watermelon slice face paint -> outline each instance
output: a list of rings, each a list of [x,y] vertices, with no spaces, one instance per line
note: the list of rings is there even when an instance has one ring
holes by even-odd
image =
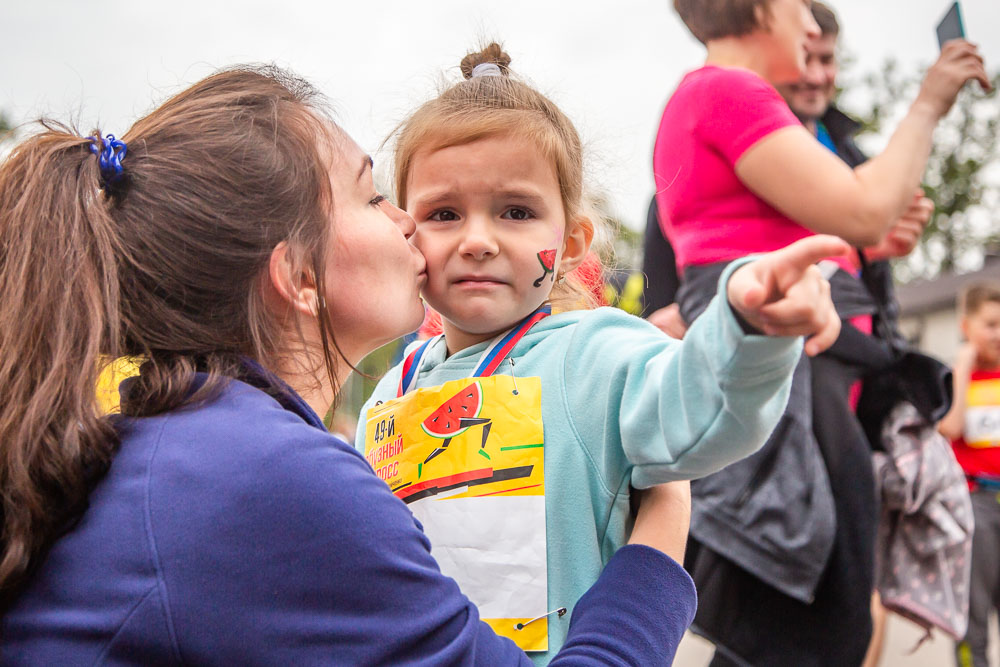
[[[535,287],[539,287],[547,275],[552,274],[552,279],[554,282],[554,266],[557,253],[556,249],[547,249],[538,252],[537,255],[539,261],[543,269],[543,273],[542,276],[535,280],[533,284]]]
[[[471,420],[478,417],[483,404],[482,391],[478,382],[474,382],[458,392],[439,407],[421,423],[421,427],[429,436],[440,439],[448,439],[458,436],[474,424],[462,424],[463,419]]]

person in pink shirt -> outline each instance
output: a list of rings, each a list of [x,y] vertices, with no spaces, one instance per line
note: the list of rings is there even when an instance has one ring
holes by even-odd
[[[925,77],[918,96],[892,136],[884,152],[853,170],[815,140],[791,111],[771,83],[798,80],[805,65],[807,41],[821,35],[807,0],[675,0],[674,4],[683,21],[708,50],[706,65],[686,75],[666,105],[654,147],[654,172],[661,223],[674,244],[679,268],[733,259],[755,252],[773,250],[812,233],[833,233],[858,246],[875,246],[913,199],[929,155],[933,129],[950,107],[966,80],[977,79],[985,89],[990,85],[977,47],[963,40],[950,41]]]
[[[689,323],[702,311],[723,265],[740,256],[773,250],[815,233],[835,234],[858,247],[875,246],[912,203],[929,154],[933,129],[968,79],[989,85],[977,47],[961,39],[947,44],[923,81],[919,94],[883,153],[853,170],[808,132],[773,86],[799,80],[805,67],[807,44],[821,35],[808,0],[673,0],[681,20],[708,49],[705,65],[684,77],[665,108],[654,148],[654,173],[661,226],[675,250],[682,283],[678,296],[681,315]],[[761,452],[693,485],[692,539],[686,564],[698,584],[700,603],[694,629],[718,645],[713,665],[742,664],[847,665],[862,663],[871,633],[869,602],[872,588],[876,508],[868,444],[847,397],[862,373],[850,357],[867,344],[864,332],[845,324],[839,341],[829,353],[801,364],[785,418]],[[846,321],[873,315],[872,298],[857,277],[860,259],[836,259],[825,270],[841,317]]]

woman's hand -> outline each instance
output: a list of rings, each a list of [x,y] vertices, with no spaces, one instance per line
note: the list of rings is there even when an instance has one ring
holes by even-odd
[[[933,201],[927,197],[922,189],[918,189],[911,204],[890,228],[885,237],[880,243],[864,250],[866,257],[871,261],[875,261],[903,257],[907,255],[914,250],[933,214],[935,207]]]
[[[642,544],[662,551],[679,563],[683,562],[690,521],[691,507],[690,483],[686,481],[678,481],[655,486],[648,489],[634,491],[640,495],[639,506],[629,544]]]
[[[829,284],[815,265],[820,260],[850,252],[850,245],[834,236],[818,235],[800,240],[780,250],[765,254],[758,259],[742,266],[733,273],[727,285],[727,295],[730,305],[752,326],[770,336],[808,336],[804,349],[808,355],[815,356],[833,344],[840,332],[840,319],[831,300]]]
[[[976,46],[963,39],[957,39],[946,42],[938,59],[928,70],[923,81],[914,106],[925,105],[939,118],[947,114],[963,86],[970,80],[977,80],[984,91],[991,90],[989,78],[985,70],[983,59]]]

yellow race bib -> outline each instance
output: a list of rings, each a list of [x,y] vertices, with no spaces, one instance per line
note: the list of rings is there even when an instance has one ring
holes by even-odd
[[[539,377],[515,378],[504,374],[451,381],[437,387],[417,389],[373,408],[367,413],[365,456],[396,496],[406,502],[430,539],[434,555],[443,573],[455,579],[465,594],[477,605],[485,622],[526,651],[547,651],[547,584],[543,425],[541,415],[541,382]]]

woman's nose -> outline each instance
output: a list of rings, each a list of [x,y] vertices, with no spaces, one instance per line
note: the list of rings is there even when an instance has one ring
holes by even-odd
[[[411,216],[403,210],[388,201],[384,201],[382,204],[391,220],[393,221],[403,234],[405,238],[409,239],[415,231],[416,226],[415,222]]]

